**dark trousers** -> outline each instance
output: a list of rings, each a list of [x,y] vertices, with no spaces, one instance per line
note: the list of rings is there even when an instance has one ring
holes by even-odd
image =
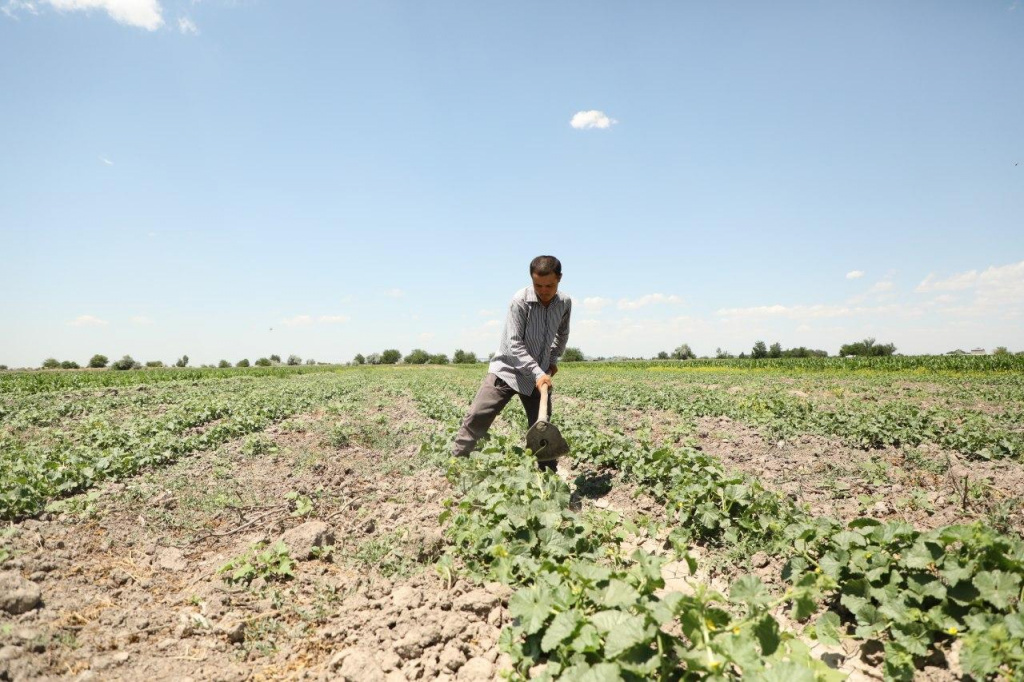
[[[537,421],[540,407],[540,392],[535,390],[533,394],[528,396],[519,394],[504,381],[492,373],[488,373],[484,379],[472,404],[469,412],[465,418],[453,444],[453,456],[468,456],[473,450],[478,442],[487,432],[495,419],[513,397],[518,395],[526,412],[529,427]],[[548,414],[551,415],[551,392],[548,391]]]

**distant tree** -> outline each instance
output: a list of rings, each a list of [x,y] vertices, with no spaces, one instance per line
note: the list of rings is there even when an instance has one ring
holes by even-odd
[[[696,356],[688,344],[684,343],[673,351],[672,358],[678,360],[687,360],[696,358]]]
[[[1007,347],[1003,346],[999,346],[994,349],[992,354],[995,356],[1011,355]]]
[[[287,365],[292,366],[301,365],[302,359],[298,356],[293,354],[288,357],[287,361]]]
[[[716,359],[730,359],[736,357],[726,350],[722,350],[721,348],[716,348],[716,356],[715,354]]]
[[[271,354],[273,355],[270,355],[269,359],[272,363],[276,363],[280,364],[281,362],[281,358],[280,356],[276,354]]]
[[[402,357],[400,351],[396,349],[387,349],[380,354],[380,364],[396,364]]]
[[[242,359],[236,363],[236,367],[250,367],[250,363],[248,359]]]
[[[366,358],[361,354],[356,354],[353,360],[353,364],[358,365],[362,365],[366,363]]]
[[[428,363],[431,364],[444,365],[449,363],[449,359],[446,354],[440,353],[442,354],[433,354],[429,356]]]
[[[580,349],[576,347],[567,347],[562,356],[561,355],[561,360],[565,362],[580,362],[585,360],[584,355]]]
[[[147,361],[144,365],[148,368],[160,368],[164,367],[164,363],[158,359],[154,361]]]
[[[8,366],[4,364],[0,364],[0,371],[5,371],[9,369],[9,367]]]
[[[94,354],[91,358],[88,364],[88,368],[103,368],[107,366],[109,361],[106,355],[99,354]]]
[[[452,362],[455,364],[474,364],[478,362],[477,355],[473,352],[469,352],[458,349],[453,353]]]
[[[739,359],[746,359],[747,357],[745,353],[746,352],[741,352],[738,356]]]
[[[862,341],[844,345],[840,348],[839,355],[844,356],[850,355],[855,356],[890,356],[894,354],[896,349],[895,345],[891,343],[887,344],[876,344],[875,338],[868,338]]]
[[[768,358],[782,358],[782,349],[780,343],[776,342],[771,345],[768,351]]]
[[[55,358],[50,357],[44,360],[41,366],[44,369],[58,369],[61,367],[61,363]]]
[[[119,360],[115,362],[111,365],[111,368],[117,370],[128,370],[141,368],[141,364],[136,361],[129,355],[125,355]]]
[[[404,362],[407,364],[423,364],[427,363],[430,357],[426,351],[422,349],[414,349],[409,354],[404,357]]]
[[[759,359],[768,357],[768,350],[766,345],[764,341],[758,340],[754,345],[752,350],[751,357],[755,359]]]
[[[665,351],[660,351],[657,355],[657,359],[662,360],[668,359],[670,358],[669,354]]]
[[[80,365],[77,362],[69,360],[61,361],[61,369],[79,369]]]
[[[254,362],[255,366],[264,367],[270,366],[273,364],[271,360],[262,356],[261,358]]]
[[[821,350],[809,349],[803,346],[795,348],[787,349],[782,351],[782,357],[791,358],[826,357],[828,357],[827,351]]]
[[[221,359],[218,364],[218,368],[229,368],[231,367],[231,363],[225,359]]]
[[[305,364],[308,365],[316,365],[317,363],[314,359],[310,358],[308,359],[307,359]]]
[[[175,366],[180,368],[187,367],[189,362],[189,357],[186,355],[184,355],[175,362]]]

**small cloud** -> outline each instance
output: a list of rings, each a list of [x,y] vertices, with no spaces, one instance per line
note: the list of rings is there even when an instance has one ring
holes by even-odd
[[[883,280],[874,284],[869,291],[870,294],[878,294],[892,291],[894,287],[894,283],[890,280]]]
[[[85,326],[103,326],[108,324],[108,322],[91,315],[82,315],[67,323],[70,326],[84,327]]]
[[[858,279],[864,276],[864,271],[857,270],[853,270],[846,274],[846,279]]]
[[[87,11],[95,9],[104,10],[112,19],[121,24],[143,28],[153,31],[163,25],[162,8],[158,0],[44,0],[59,11]]]
[[[344,323],[350,321],[350,317],[343,315],[321,315],[318,319],[318,321],[326,323]]]
[[[570,125],[575,129],[607,129],[619,122],[610,118],[601,111],[597,110],[590,110],[586,111],[579,111],[571,118]]]
[[[583,301],[583,308],[588,311],[594,312],[598,312],[614,302],[610,299],[599,297],[586,297]]]
[[[978,278],[978,274],[976,270],[973,270],[956,274],[944,279],[937,278],[934,273],[930,273],[914,290],[919,293],[927,293],[935,291],[958,291],[968,289],[976,285]]]
[[[102,156],[98,157],[100,161],[106,165],[110,166],[114,166],[114,162]]]
[[[0,10],[9,17],[15,20],[20,20],[15,12],[27,12],[34,15],[38,14],[36,7],[36,3],[25,0],[9,0]]]
[[[193,35],[198,35],[199,31],[197,26],[192,19],[186,16],[182,16],[177,20],[179,30],[182,34]]]
[[[621,310],[633,310],[657,304],[680,304],[685,301],[679,295],[666,295],[658,293],[643,296],[634,300],[623,299],[619,301],[617,307]]]
[[[298,315],[294,317],[281,320],[282,324],[289,327],[304,326],[308,326],[313,322],[313,318],[308,315]]]
[[[132,322],[137,325],[151,325],[155,323],[152,319],[145,316],[135,316],[131,318]]]
[[[399,298],[404,297],[405,293],[404,291],[398,288],[393,288],[384,292],[385,296],[393,298]]]
[[[435,338],[435,333],[425,332],[418,335],[419,340],[423,342],[429,342]]]

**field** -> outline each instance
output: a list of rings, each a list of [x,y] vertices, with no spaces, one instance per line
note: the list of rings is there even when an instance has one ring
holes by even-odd
[[[217,679],[487,680],[491,679],[642,680],[1024,679],[1024,359],[1000,358],[668,362],[564,365],[557,377],[554,420],[574,449],[556,474],[540,473],[522,448],[526,426],[519,404],[510,404],[481,451],[467,460],[448,459],[450,439],[486,370],[484,366],[329,368],[0,373],[0,623],[0,679]]]

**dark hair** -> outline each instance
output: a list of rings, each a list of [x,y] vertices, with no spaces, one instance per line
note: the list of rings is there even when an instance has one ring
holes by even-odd
[[[530,268],[530,272],[531,276],[535,274],[542,276],[553,274],[561,278],[562,272],[561,263],[556,257],[548,255],[543,255],[535,258],[531,261]]]

